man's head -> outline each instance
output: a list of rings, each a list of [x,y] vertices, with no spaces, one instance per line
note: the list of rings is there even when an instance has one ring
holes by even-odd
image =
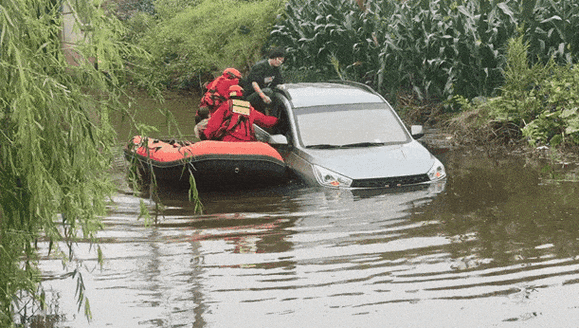
[[[269,62],[271,66],[278,67],[284,62],[285,56],[285,50],[281,47],[274,47],[268,52],[268,56]]]

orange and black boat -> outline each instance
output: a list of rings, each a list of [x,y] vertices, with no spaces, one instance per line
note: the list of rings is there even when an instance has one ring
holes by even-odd
[[[126,158],[130,161],[137,164],[142,171],[146,173],[153,171],[158,181],[173,183],[188,183],[190,173],[194,176],[197,186],[201,188],[219,188],[233,185],[251,187],[261,185],[271,185],[278,184],[286,179],[286,165],[278,152],[268,144],[263,142],[230,142],[207,140],[195,142],[153,139],[136,135],[124,150]]]

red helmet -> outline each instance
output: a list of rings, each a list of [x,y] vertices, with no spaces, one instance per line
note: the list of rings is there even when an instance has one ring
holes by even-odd
[[[226,68],[223,73],[223,76],[225,76],[230,79],[239,79],[242,77],[240,72],[237,69],[233,68]]]
[[[229,87],[229,96],[232,97],[239,97],[243,96],[243,89],[241,86],[237,85],[233,85]]]

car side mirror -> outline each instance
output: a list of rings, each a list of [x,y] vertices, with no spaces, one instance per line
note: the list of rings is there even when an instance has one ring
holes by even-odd
[[[425,135],[424,130],[422,125],[412,125],[411,128],[411,134],[414,139],[419,139]]]
[[[274,135],[270,135],[269,138],[268,143],[274,145],[287,145],[288,143],[287,137],[281,134],[276,134]]]

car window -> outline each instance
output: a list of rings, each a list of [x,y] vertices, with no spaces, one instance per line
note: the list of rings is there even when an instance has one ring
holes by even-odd
[[[361,104],[334,106],[323,106],[295,109],[299,138],[303,146],[307,147],[320,146],[341,146],[358,144],[362,146],[372,145],[405,143],[411,141],[410,137],[390,107],[383,103],[375,103],[371,104]]]

